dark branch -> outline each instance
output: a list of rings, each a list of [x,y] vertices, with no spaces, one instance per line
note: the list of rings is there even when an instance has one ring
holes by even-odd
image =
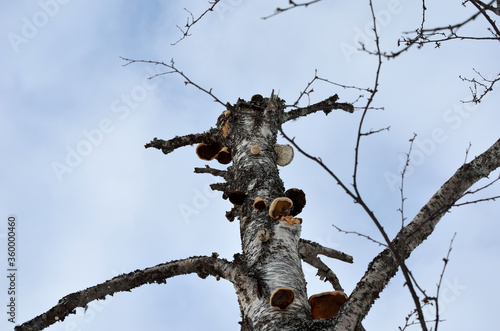
[[[312,113],[319,111],[323,111],[327,115],[334,109],[341,109],[347,112],[352,113],[354,112],[354,108],[352,104],[346,103],[338,103],[336,102],[339,98],[337,94],[334,95],[320,102],[306,107],[294,109],[287,112],[283,114],[283,118],[282,123],[295,119],[302,116],[306,116]]]
[[[190,36],[189,31],[193,25],[195,25],[202,17],[208,13],[208,12],[213,11],[214,7],[221,1],[219,0],[215,0],[212,2],[208,2],[213,5],[199,16],[199,17],[195,19],[193,15],[190,11],[185,8],[184,9],[185,11],[189,13],[189,15],[187,19],[187,22],[185,26],[186,30],[184,30],[180,27],[177,24],[177,27],[181,32],[183,34],[180,39],[175,42],[175,43],[171,44],[172,46],[175,45],[185,38],[189,36]]]
[[[332,226],[338,231],[345,234],[352,234],[362,237],[379,245],[380,246],[387,247],[387,245],[382,243],[381,242],[374,239],[367,235],[360,233],[356,231],[347,231],[340,228],[333,224]]]
[[[164,140],[155,138],[149,143],[145,145],[145,148],[156,148],[160,150],[165,154],[167,154],[173,151],[178,148],[203,142],[210,143],[217,141],[218,129],[211,129],[205,133],[197,134],[191,134],[183,136],[177,136],[169,140]]]
[[[227,171],[223,170],[216,169],[212,168],[207,165],[206,164],[205,168],[197,168],[199,167],[194,168],[194,172],[197,173],[201,173],[199,174],[206,173],[211,174],[214,176],[219,176],[225,178],[225,176],[227,173]]]
[[[281,7],[276,8],[275,12],[269,16],[263,17],[263,19],[267,19],[289,10],[292,9],[299,7],[306,7],[310,5],[322,1],[320,0],[313,0],[303,3],[296,3],[292,0],[289,0],[290,7],[289,5],[289,7],[279,8]]]
[[[133,63],[145,63],[164,66],[172,70],[157,74],[148,78],[150,79],[154,78],[158,76],[167,75],[167,74],[176,73],[182,76],[185,80],[185,85],[191,85],[195,87],[209,95],[213,98],[215,102],[217,102],[223,106],[230,109],[233,107],[228,103],[224,103],[220,100],[212,93],[212,89],[207,90],[195,83],[190,79],[181,71],[175,67],[175,63],[173,59],[171,59],[171,65],[164,62],[159,61],[143,60],[138,60],[121,57],[124,61],[128,61],[123,66],[129,65]]]
[[[480,103],[487,93],[491,92],[495,84],[500,81],[500,75],[499,73],[495,79],[488,79],[484,77],[475,69],[473,69],[475,73],[479,76],[482,81],[477,80],[474,78],[470,79],[460,76],[458,77],[462,80],[473,84],[473,86],[469,88],[472,95],[472,100],[462,101],[464,103],[471,103],[471,102],[476,104]],[[482,92],[478,91],[478,89],[482,89]]]

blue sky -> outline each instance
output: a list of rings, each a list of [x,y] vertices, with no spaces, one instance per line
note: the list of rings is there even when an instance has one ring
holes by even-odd
[[[293,10],[267,20],[260,19],[287,2],[226,0],[191,30],[192,36],[171,47],[180,35],[176,25],[184,26],[187,16],[184,6],[198,16],[208,5],[206,1],[95,2],[44,0],[24,3],[0,1],[1,12],[0,149],[1,215],[15,214],[18,219],[18,324],[48,310],[63,296],[104,281],[116,275],[176,259],[216,252],[229,259],[240,250],[238,224],[228,222],[223,214],[232,206],[206,187],[215,180],[211,176],[194,174],[192,168],[206,165],[195,156],[194,147],[185,147],[167,155],[142,147],[154,137],[166,139],[179,135],[202,132],[214,126],[222,107],[200,91],[184,84],[180,76],[168,75],[146,80],[162,68],[143,64],[124,66],[120,57],[175,62],[177,67],[201,86],[212,89],[219,99],[233,103],[240,97],[246,99],[257,93],[267,96],[273,89],[291,104],[315,74],[341,84],[373,87],[376,58],[355,50],[359,40],[374,48],[369,40],[370,12],[366,2],[323,1],[306,9]],[[405,182],[405,214],[410,219],[463,162],[470,141],[469,159],[481,153],[498,139],[499,97],[493,94],[477,107],[459,102],[470,97],[468,87],[458,76],[474,77],[473,67],[489,78],[498,74],[499,46],[492,42],[453,41],[435,49],[431,44],[383,64],[379,89],[373,106],[385,108],[369,113],[364,130],[391,126],[391,130],[364,139],[361,146],[359,180],[364,197],[392,237],[401,225],[399,184],[390,180],[398,175],[412,135],[418,133],[410,171]],[[443,281],[440,330],[490,329],[494,322],[499,290],[489,285],[497,280],[499,247],[498,203],[484,203],[453,209],[438,226],[434,234],[410,257],[408,264],[423,287],[433,294],[452,235],[457,232],[449,265]],[[153,330],[238,329],[239,310],[234,290],[228,282],[187,276],[169,280],[166,285],[149,285],[92,305],[48,330],[137,330],[146,325]],[[360,237],[338,233],[331,225],[379,238],[374,225],[321,168],[297,153],[293,162],[280,170],[286,188],[297,187],[305,191],[308,201],[303,213],[303,237],[354,255],[354,265],[326,259],[349,294],[381,248]],[[308,152],[319,157],[347,183],[351,182],[354,144],[360,115],[334,112],[327,116],[318,113],[283,126],[286,133]],[[370,330],[397,330],[413,305],[399,273],[384,291],[363,324]],[[393,50],[402,31],[414,30],[420,21],[420,5],[411,1],[377,1],[375,9],[381,19],[380,35],[383,48]],[[459,2],[428,3],[428,26],[455,23],[471,14]],[[354,101],[361,92],[318,82],[310,99],[314,103],[336,93],[346,102]],[[308,265],[304,265],[309,295],[330,290]],[[468,32],[483,35],[485,26],[479,22]],[[2,222],[0,241],[5,248],[7,226]],[[491,187],[483,196],[498,195],[498,187]],[[1,318],[2,330],[12,326]],[[3,303],[8,299],[4,289],[0,291]],[[6,290],[5,278],[0,284]]]

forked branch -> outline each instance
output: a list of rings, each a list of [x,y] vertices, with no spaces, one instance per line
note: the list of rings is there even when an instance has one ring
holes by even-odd
[[[185,30],[184,30],[179,26],[177,24],[177,28],[181,31],[182,35],[176,42],[171,44],[172,46],[175,45],[187,37],[190,36],[189,32],[192,26],[193,26],[200,20],[209,12],[213,11],[214,7],[221,1],[219,0],[215,0],[211,2],[208,3],[212,5],[211,7],[210,7],[202,13],[199,17],[195,19],[193,14],[188,10],[185,7],[184,9],[189,15],[187,19],[187,22],[185,26]]]

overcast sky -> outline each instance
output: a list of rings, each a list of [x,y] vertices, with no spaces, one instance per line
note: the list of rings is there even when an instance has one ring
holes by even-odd
[[[222,101],[232,103],[259,93],[268,97],[273,89],[291,105],[317,71],[319,76],[341,84],[372,88],[377,59],[357,50],[361,41],[372,51],[375,45],[371,38],[371,16],[367,2],[327,0],[265,20],[261,19],[289,1],[224,0],[191,29],[191,36],[171,46],[181,35],[176,25],[183,26],[189,14],[184,6],[196,16],[208,8],[208,1],[93,1],[44,0],[24,2],[1,1],[0,150],[0,191],[2,266],[6,267],[7,216],[13,214],[18,218],[18,314],[18,324],[48,310],[65,295],[102,282],[119,274],[177,259],[217,252],[227,260],[240,250],[238,223],[229,223],[224,215],[232,206],[207,187],[218,179],[193,173],[193,168],[207,164],[196,157],[194,147],[185,147],[165,156],[160,151],[143,148],[154,137],[165,139],[184,134],[199,133],[213,127],[223,107],[201,91],[185,84],[180,76],[166,75],[147,80],[164,68],[143,64],[125,66],[120,57],[162,61],[174,59],[177,67],[198,84],[209,89]],[[499,43],[454,41],[435,48],[431,44],[383,64],[379,90],[372,106],[385,108],[368,113],[364,131],[391,126],[389,130],[363,139],[360,152],[359,183],[364,198],[392,237],[401,227],[399,177],[412,134],[418,134],[405,184],[405,216],[410,220],[464,161],[469,144],[468,160],[483,152],[499,138],[499,96],[494,94],[477,106],[459,102],[470,98],[469,87],[458,75],[474,78],[473,67],[487,77],[498,75]],[[455,208],[443,218],[430,238],[407,261],[420,285],[433,296],[452,236],[457,233],[442,287],[440,311],[440,330],[491,330],[497,323],[499,289],[497,283],[500,227],[498,201]],[[148,285],[90,305],[86,313],[81,310],[48,330],[238,330],[240,317],[236,294],[230,283],[191,275],[168,280],[167,285]],[[372,222],[317,165],[297,153],[293,162],[280,170],[286,188],[297,187],[306,191],[307,205],[303,212],[302,237],[353,255],[353,265],[325,258],[325,262],[335,271],[348,295],[382,247],[359,237],[336,232],[332,225],[381,239]],[[319,157],[349,185],[352,178],[354,144],[361,111],[350,114],[336,111],[327,116],[320,112],[285,125],[283,130],[308,152]],[[398,330],[413,304],[399,272],[376,302],[364,323],[367,330]],[[401,32],[419,27],[421,3],[404,0],[376,1],[381,45],[385,50],[395,50]],[[459,1],[427,2],[429,27],[457,23],[473,12]],[[343,102],[354,102],[362,92],[317,82],[310,102],[317,102],[337,93]],[[304,265],[309,296],[332,288],[319,280],[310,266]],[[486,27],[480,18],[467,33],[484,36]],[[7,278],[2,277],[0,294],[3,310],[7,301]],[[482,193],[481,198],[499,194],[498,184]],[[1,330],[13,329],[2,311]]]

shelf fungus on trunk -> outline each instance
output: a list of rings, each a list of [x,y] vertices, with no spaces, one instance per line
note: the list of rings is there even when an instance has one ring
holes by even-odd
[[[292,200],[286,197],[277,197],[272,203],[269,209],[269,216],[272,218],[277,220],[283,216],[287,216],[289,211],[293,206],[293,204]]]
[[[253,155],[257,155],[261,152],[261,148],[259,146],[255,145],[251,147],[251,154]]]
[[[270,298],[270,305],[274,308],[278,309],[279,310],[286,310],[293,302],[295,298],[295,294],[293,290],[288,288],[277,288],[272,294]]]
[[[257,197],[254,201],[253,206],[255,210],[262,210],[266,208],[267,206],[265,200],[263,198]]]
[[[223,137],[227,137],[229,133],[229,123],[228,121],[222,126],[221,130],[221,134]]]
[[[293,206],[290,211],[290,215],[295,216],[299,214],[303,209],[306,204],[306,200],[305,193],[301,190],[297,188],[290,188],[292,189],[288,189],[285,193],[285,196],[292,200],[293,204]]]
[[[231,154],[228,148],[227,147],[223,147],[219,152],[216,157],[219,163],[224,164],[229,164],[231,161]]]
[[[228,195],[229,201],[235,205],[241,205],[245,201],[247,194],[241,191],[233,191]]]
[[[213,160],[216,157],[223,147],[220,143],[210,143],[208,144],[204,142],[201,142],[196,148],[196,153],[200,159],[204,160],[209,161]]]
[[[277,164],[280,166],[285,166],[291,163],[292,159],[293,161],[294,153],[293,149],[289,144],[285,145],[275,144],[274,146],[274,150],[277,156]]]
[[[283,221],[288,223],[290,225],[300,224],[302,223],[302,219],[300,218],[295,218],[291,215],[287,215],[289,216],[282,216],[279,220],[279,221]]]
[[[311,307],[311,313],[313,319],[329,319],[335,316],[339,311],[342,305],[347,301],[348,297],[344,292],[340,291],[335,291],[331,292],[325,292],[313,295],[309,298],[309,303]]]

